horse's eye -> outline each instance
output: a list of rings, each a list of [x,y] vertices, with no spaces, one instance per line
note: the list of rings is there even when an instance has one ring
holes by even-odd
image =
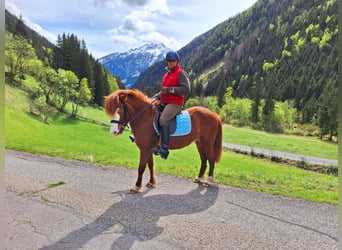
[[[120,109],[117,109],[117,114],[120,114]]]

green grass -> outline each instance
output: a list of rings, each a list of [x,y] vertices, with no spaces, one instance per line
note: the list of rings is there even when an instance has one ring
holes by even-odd
[[[65,182],[61,181],[60,182],[48,184],[47,188],[52,188],[60,186],[65,184]]]
[[[105,124],[109,124],[110,119],[106,116],[102,107],[97,109],[90,107],[81,107],[78,115],[82,117],[83,117],[101,122]]]
[[[338,147],[337,143],[333,143],[325,141],[320,140],[314,137],[302,136],[293,136],[281,134],[272,134],[261,131],[253,130],[252,129],[235,127],[228,125],[224,125],[223,136],[225,142],[258,148],[268,149],[276,151],[285,152],[331,159],[338,159]]]
[[[139,151],[134,143],[130,142],[128,138],[129,132],[125,132],[122,136],[114,137],[109,134],[109,122],[106,127],[70,118],[64,115],[57,115],[49,120],[49,123],[44,123],[37,117],[31,115],[27,104],[28,98],[23,91],[6,85],[5,143],[6,148],[17,150],[91,162],[95,162],[112,166],[119,166],[137,169],[139,158]],[[215,176],[218,183],[272,194],[298,198],[325,203],[337,204],[337,176],[321,174],[289,166],[230,152],[223,152],[221,163],[216,165]],[[198,175],[200,161],[196,148],[194,144],[186,148],[172,151],[167,161],[155,156],[157,172],[188,178],[192,178]],[[269,139],[262,140],[247,130],[238,129],[234,131],[234,127],[225,127],[225,134],[224,138],[236,136],[235,141],[226,140],[231,143],[246,144],[255,141],[273,141],[277,142],[281,139],[271,139],[273,135],[269,135]],[[102,121],[109,121],[102,110],[83,110],[89,118],[104,116]],[[300,145],[301,140],[298,140],[298,147],[305,147]],[[261,131],[261,137],[267,137]],[[242,140],[236,137],[240,133]],[[295,141],[296,136],[289,140]],[[226,129],[228,129],[231,134],[227,134]]]
[[[223,184],[252,190],[260,192],[298,198],[307,199],[307,200],[337,204],[338,195],[337,194],[337,177],[332,175],[326,175],[304,170],[294,167],[276,163],[266,160],[258,159],[230,152],[224,152],[220,163],[216,165],[215,172],[215,176],[216,182]],[[171,152],[167,161],[156,157],[156,161],[159,172],[190,178],[195,177],[199,170],[199,157],[195,145],[191,145],[190,147]]]

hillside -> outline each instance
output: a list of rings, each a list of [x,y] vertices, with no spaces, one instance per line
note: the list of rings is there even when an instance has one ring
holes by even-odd
[[[234,97],[243,97],[254,98],[258,94],[260,99],[268,97],[278,100],[293,100],[297,109],[302,113],[303,122],[311,121],[319,108],[319,102],[334,96],[327,96],[328,92],[333,93],[337,88],[337,36],[338,32],[337,21],[337,0],[316,0],[312,1],[298,0],[260,0],[247,10],[229,19],[196,38],[179,51],[182,66],[189,72],[193,85],[193,89],[201,87],[205,96],[217,96],[219,105],[223,104],[224,95],[226,87],[232,87],[234,91]],[[157,63],[141,74],[134,87],[152,94],[158,89],[163,72],[164,63]],[[196,97],[196,93],[192,93],[192,97]]]
[[[21,18],[17,18],[16,16],[12,14],[6,9],[5,10],[5,30],[15,35],[21,35],[28,39],[32,41],[32,45],[34,48],[38,57],[38,58],[43,59],[44,55],[43,47],[54,49],[55,45],[53,44],[48,40],[27,26],[25,24]]]

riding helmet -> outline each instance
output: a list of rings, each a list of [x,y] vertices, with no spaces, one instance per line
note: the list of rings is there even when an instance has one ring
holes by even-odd
[[[173,51],[169,51],[166,55],[166,61],[171,60],[175,60],[179,61],[179,57],[178,53]]]

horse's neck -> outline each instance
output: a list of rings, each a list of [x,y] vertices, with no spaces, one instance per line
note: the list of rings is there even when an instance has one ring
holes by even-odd
[[[140,112],[144,109],[145,109],[145,107],[149,105],[149,103],[141,100],[133,100],[128,104],[129,106],[129,111],[133,117],[134,116],[139,115]]]
[[[151,103],[140,100],[133,100],[128,104],[129,106],[129,111],[131,115],[131,117],[130,119],[134,121],[131,124],[131,126],[134,126],[136,124],[141,124],[141,121],[145,122],[149,120],[152,120],[151,114],[152,112],[152,107]]]

